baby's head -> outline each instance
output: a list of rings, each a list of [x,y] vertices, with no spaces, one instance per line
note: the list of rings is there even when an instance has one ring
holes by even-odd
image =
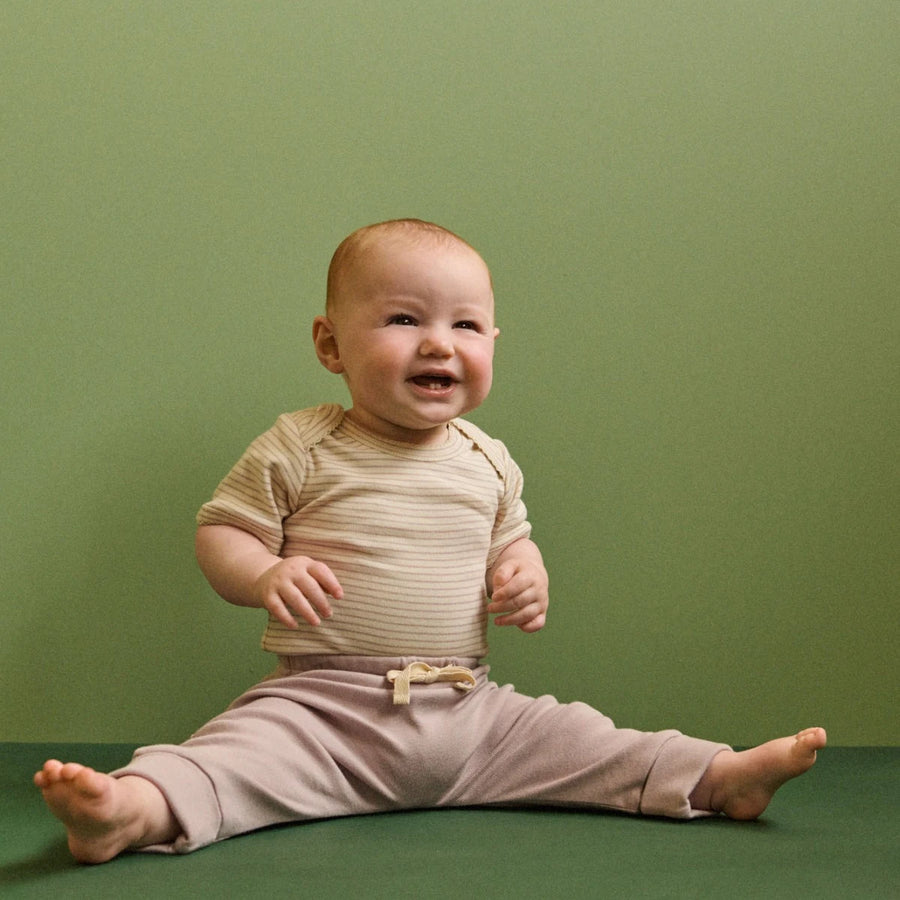
[[[481,259],[477,251],[466,241],[451,231],[437,224],[413,218],[403,218],[361,227],[346,237],[335,250],[328,270],[326,298],[326,314],[330,315],[342,299],[353,296],[354,274],[367,270],[377,255],[403,254],[407,250],[418,248],[430,249],[436,253],[455,250],[471,253]],[[484,265],[489,284],[491,274]]]
[[[479,406],[490,390],[495,329],[493,294],[490,273],[480,255],[466,242],[443,227],[411,218],[380,223],[356,230],[341,243],[332,259],[328,275],[326,315],[314,319],[313,334],[317,354],[324,367],[344,377],[354,403],[347,416],[386,438],[420,444],[439,443],[449,420]]]

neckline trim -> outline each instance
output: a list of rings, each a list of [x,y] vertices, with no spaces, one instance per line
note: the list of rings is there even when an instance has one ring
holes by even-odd
[[[336,428],[356,442],[393,456],[411,459],[426,459],[434,461],[452,458],[460,451],[465,439],[455,420],[451,420],[447,425],[448,433],[447,441],[436,447],[422,447],[377,436],[357,424],[347,417],[346,412],[342,407],[342,417]]]

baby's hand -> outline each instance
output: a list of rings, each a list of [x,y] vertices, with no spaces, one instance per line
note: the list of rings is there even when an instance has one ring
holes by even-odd
[[[530,559],[511,559],[501,563],[493,573],[493,589],[491,601],[487,607],[488,613],[500,613],[493,623],[500,626],[516,626],[526,633],[536,632],[544,626],[549,602],[548,588],[549,580],[543,565]]]
[[[257,580],[254,586],[254,593],[261,607],[265,608],[272,616],[288,628],[295,629],[299,627],[294,615],[298,615],[311,625],[319,625],[322,618],[331,618],[332,610],[328,597],[340,600],[343,595],[342,587],[335,576],[326,564],[303,556],[293,556],[282,560],[264,572]]]

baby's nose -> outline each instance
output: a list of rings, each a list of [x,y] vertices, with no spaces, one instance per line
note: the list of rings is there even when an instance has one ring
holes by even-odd
[[[449,336],[441,332],[432,331],[424,335],[420,345],[420,353],[425,356],[438,356],[443,357],[452,356],[454,352],[454,348],[453,343]]]

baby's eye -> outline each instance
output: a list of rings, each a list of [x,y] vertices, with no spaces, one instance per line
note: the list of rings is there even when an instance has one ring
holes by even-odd
[[[454,327],[457,328],[469,330],[480,331],[479,325],[477,323],[470,320],[464,320],[459,322],[455,323]]]
[[[388,324],[393,324],[397,325],[410,326],[415,325],[416,323],[413,317],[406,314],[395,314],[388,319]]]

